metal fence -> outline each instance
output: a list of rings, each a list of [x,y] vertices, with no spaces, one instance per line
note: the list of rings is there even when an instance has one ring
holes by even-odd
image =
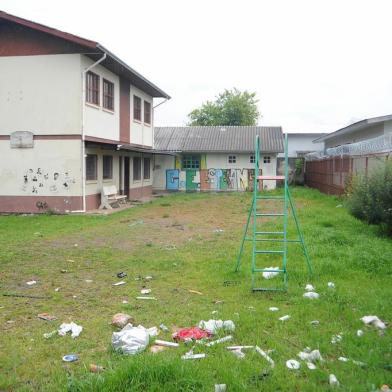
[[[357,156],[336,156],[325,158],[318,160],[307,160],[305,163],[305,184],[310,187],[318,189],[323,193],[340,195],[344,193],[353,175],[358,174],[368,175],[371,171],[389,158],[391,152],[381,152],[383,153],[370,154],[365,156],[361,155]]]

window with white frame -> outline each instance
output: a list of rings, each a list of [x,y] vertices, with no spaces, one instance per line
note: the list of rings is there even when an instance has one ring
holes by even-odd
[[[271,163],[271,157],[269,156],[264,156],[263,159],[263,163],[267,164]]]
[[[255,162],[255,155],[250,155],[250,163],[254,164]]]
[[[228,163],[231,164],[235,164],[236,162],[236,155],[229,155],[228,158]]]

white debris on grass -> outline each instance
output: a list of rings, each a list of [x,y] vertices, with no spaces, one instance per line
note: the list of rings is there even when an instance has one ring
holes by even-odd
[[[245,357],[245,353],[240,349],[236,349],[238,350],[231,350],[231,351],[237,358],[242,359]]]
[[[359,338],[360,337],[365,333],[363,331],[359,329],[360,330],[357,330],[356,334]]]
[[[115,350],[127,355],[134,355],[142,351],[144,351],[149,343],[150,336],[147,329],[140,325],[137,327],[133,327],[132,324],[127,324],[122,330],[118,332],[114,332],[112,335],[112,346]]]
[[[310,351],[310,349],[305,351],[305,350],[300,352],[297,354],[300,359],[304,361],[309,362],[323,361],[323,359],[321,355],[319,350],[316,350]]]
[[[310,292],[315,290],[314,286],[311,284],[306,284],[305,289],[306,291]]]
[[[167,341],[156,339],[158,340],[155,340],[154,344],[161,346],[168,347],[179,347],[179,343],[178,343]]]
[[[309,323],[312,325],[319,325],[320,324],[319,320],[313,320]]]
[[[215,388],[214,392],[226,392],[227,388],[226,384],[215,384]]]
[[[207,347],[213,346],[213,345],[221,343],[232,340],[233,337],[231,335],[227,335],[229,336],[223,337],[214,341],[212,341],[206,344]]]
[[[311,299],[317,299],[319,298],[319,294],[315,292],[311,291],[305,293],[304,292],[303,297]]]
[[[256,352],[257,352],[270,363],[272,368],[276,367],[275,366],[275,363],[271,357],[269,357],[267,353],[263,351],[260,347],[256,346],[255,347]]]
[[[52,337],[58,333],[58,332],[59,331],[55,330],[53,331],[52,331],[48,333],[44,333],[43,336],[46,339],[48,339]]]
[[[279,318],[280,321],[285,321],[289,319],[290,317],[290,315],[286,315]]]
[[[32,280],[25,283],[30,286],[37,284],[36,283],[38,282],[34,280]]]
[[[193,347],[191,350],[184,354],[184,355],[180,357],[185,360],[192,359],[199,359],[207,357],[205,356],[207,355],[203,353],[199,354],[193,354]]]
[[[308,369],[313,370],[317,369],[316,368],[315,364],[311,362],[307,362],[306,364],[308,368]]]
[[[333,335],[331,339],[331,343],[334,344],[335,344],[341,341],[342,339],[342,335],[340,334],[336,334],[338,335]]]
[[[379,329],[386,329],[386,327],[385,323],[380,320],[377,316],[373,316],[369,315],[370,316],[365,316],[360,319],[367,325],[372,325]]]
[[[119,282],[113,283],[113,286],[118,286],[126,284],[126,282],[125,281],[121,281]]]
[[[270,307],[269,310],[273,312],[278,311],[279,311],[279,308],[277,307]]]
[[[57,292],[60,290],[60,287],[57,287],[57,289],[56,287],[54,291]]]
[[[350,360],[348,358],[344,357],[342,357],[342,356],[338,358],[339,361],[343,362],[347,362]]]
[[[335,288],[335,284],[332,282],[328,282],[327,284],[328,288]]]
[[[73,322],[69,323],[62,323],[59,328],[58,333],[60,336],[64,336],[69,332],[71,332],[71,337],[74,338],[78,337],[82,331],[83,329],[83,327]]]
[[[136,299],[141,300],[158,300],[154,297],[149,297],[141,296],[137,296]]]
[[[275,267],[271,266],[264,269],[270,270],[262,273],[262,276],[266,279],[270,279],[278,275],[279,273],[279,267]],[[278,272],[273,272],[276,271]]]
[[[198,327],[207,331],[214,334],[219,330],[222,329],[229,331],[234,331],[235,329],[235,325],[233,321],[231,320],[224,320],[226,321],[218,320],[213,320],[211,319],[207,321],[202,320],[199,322]]]
[[[338,386],[340,385],[339,382],[334,374],[330,374],[329,377],[329,384],[332,386]]]
[[[146,294],[150,294],[151,293],[151,289],[141,289],[140,293],[144,295]]]
[[[300,364],[297,360],[293,359],[291,359],[286,361],[286,367],[290,369],[297,370],[300,368]]]

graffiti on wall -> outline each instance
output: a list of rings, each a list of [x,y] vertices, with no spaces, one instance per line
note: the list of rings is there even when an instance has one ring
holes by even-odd
[[[207,169],[202,169],[198,170],[194,169],[183,170],[177,169],[171,169],[166,171],[166,190],[205,191],[245,191],[253,189],[254,177],[254,169],[237,168],[227,169],[220,169],[211,168]]]
[[[34,169],[30,168],[24,172],[23,178],[22,191],[28,193],[35,195],[51,193],[55,194],[60,192],[69,190],[71,186],[75,183],[75,179],[72,177],[68,171],[64,172],[56,171],[47,171],[41,168]]]

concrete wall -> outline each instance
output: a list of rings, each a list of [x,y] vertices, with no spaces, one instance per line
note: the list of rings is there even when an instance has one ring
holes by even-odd
[[[152,147],[153,143],[153,98],[139,89],[132,85],[131,86],[130,91],[131,97],[130,95],[131,112],[130,110],[131,118],[131,137],[130,139],[131,143],[136,144]],[[142,99],[142,106],[141,121],[135,120],[133,116],[133,101],[134,95],[135,95]],[[151,106],[151,124],[144,123],[144,101],[150,102]]]
[[[321,136],[321,134],[308,133],[298,134],[299,133],[292,134],[288,133],[288,158],[294,158],[298,157],[298,152],[310,152],[322,150],[324,149],[324,142],[318,143],[313,143],[313,139],[314,140]],[[280,159],[286,155],[283,153],[279,153],[278,156]]]
[[[0,134],[8,135],[14,131],[31,131],[36,134],[44,135],[53,134],[76,134],[81,132],[81,97],[82,91],[79,54],[62,54],[56,55],[21,56],[0,57]]]

